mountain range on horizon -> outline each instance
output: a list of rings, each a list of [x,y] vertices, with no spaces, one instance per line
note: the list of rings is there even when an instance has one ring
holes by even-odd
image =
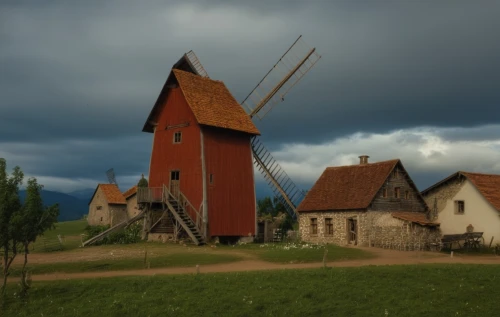
[[[84,215],[88,214],[88,206],[93,194],[94,194],[95,188],[87,188],[65,193],[42,189],[41,194],[44,205],[48,206],[57,203],[59,204],[60,212],[58,219],[59,222],[77,220],[82,219]],[[256,193],[257,199],[261,199],[267,196],[273,196],[271,190],[265,187],[256,186]],[[26,190],[20,190],[19,195],[23,203],[26,196]]]

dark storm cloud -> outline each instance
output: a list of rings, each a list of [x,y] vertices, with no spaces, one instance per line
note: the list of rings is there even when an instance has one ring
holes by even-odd
[[[239,101],[244,98],[300,33],[323,57],[286,99],[257,124],[261,130],[265,144],[274,149],[284,142],[318,143],[355,132],[384,132],[402,128],[426,125],[457,127],[481,125],[498,122],[500,94],[498,87],[500,80],[500,42],[498,38],[500,3],[491,1],[198,1],[91,1],[79,2],[53,1],[3,1],[0,6],[0,150],[25,157],[29,169],[38,174],[78,177],[84,174],[98,178],[105,165],[139,174],[148,166],[151,136],[140,132],[173,63],[186,51],[194,49],[212,78],[224,81]],[[123,154],[115,156],[101,155],[105,147]],[[50,160],[44,145],[59,153]],[[457,131],[451,131],[444,138],[462,138]],[[30,149],[15,148],[20,144],[38,144]],[[475,134],[478,139],[487,134],[483,131]]]

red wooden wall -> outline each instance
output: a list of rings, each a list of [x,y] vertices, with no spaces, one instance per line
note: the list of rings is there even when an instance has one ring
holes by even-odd
[[[253,166],[249,135],[235,131],[203,126],[204,150],[205,154],[208,207],[209,232],[211,236],[240,236],[255,235],[256,227],[256,204],[254,192]],[[213,184],[210,184],[210,174],[213,174]]]
[[[171,170],[180,170],[180,189],[183,193],[190,201],[196,209],[199,209],[203,196],[201,153],[201,144],[200,127],[186,101],[180,88],[174,88],[169,90],[169,94],[161,110],[158,120],[158,124],[155,131],[150,165],[149,180],[149,187],[162,187],[164,184],[169,186]],[[182,140],[180,144],[173,144],[174,133],[178,131],[182,131]],[[189,122],[189,126],[180,128],[166,129],[167,126],[182,124]]]

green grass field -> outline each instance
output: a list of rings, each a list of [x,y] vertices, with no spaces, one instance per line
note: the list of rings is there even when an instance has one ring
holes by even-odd
[[[500,292],[500,265],[464,265],[445,265],[380,266],[353,268],[336,268],[235,273],[200,274],[145,277],[129,277],[35,283],[26,300],[16,297],[17,287],[13,284],[9,285],[7,298],[3,311],[5,316],[201,316],[398,316],[498,316]]]
[[[60,273],[95,272],[102,271],[133,270],[149,268],[184,267],[199,265],[207,265],[211,264],[232,262],[241,260],[241,257],[227,254],[211,254],[189,253],[175,253],[173,254],[150,257],[145,261],[144,257],[111,259],[107,259],[92,261],[66,262],[59,262],[47,264],[28,264],[28,270],[35,274]],[[10,277],[21,276],[21,266],[12,266]]]
[[[31,245],[30,252],[48,252],[56,250],[56,248],[58,241],[58,235],[61,235],[63,242],[62,246],[63,250],[69,250],[77,248],[81,245],[81,239],[80,235],[84,233],[84,230],[87,225],[88,224],[86,220],[79,220],[75,221],[62,222],[57,223],[55,229],[46,231],[43,236],[38,237],[36,242]]]

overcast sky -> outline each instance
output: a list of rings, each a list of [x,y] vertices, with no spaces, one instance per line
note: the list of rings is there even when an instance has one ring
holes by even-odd
[[[7,158],[9,169],[18,164],[28,176],[36,176],[46,189],[68,192],[106,182],[105,170],[114,167],[122,191],[135,184],[143,173],[148,174],[152,135],[140,131],[173,65],[186,51],[194,50],[212,78],[224,81],[236,98],[241,101],[299,35],[323,57],[281,104],[256,124],[262,133],[262,141],[270,148],[292,178],[307,190],[327,166],[357,163],[359,154],[368,154],[371,162],[400,158],[421,190],[457,170],[500,173],[500,1],[381,1],[136,1],[42,1],[5,1],[0,2],[0,157]],[[264,188],[259,177],[259,190]]]

